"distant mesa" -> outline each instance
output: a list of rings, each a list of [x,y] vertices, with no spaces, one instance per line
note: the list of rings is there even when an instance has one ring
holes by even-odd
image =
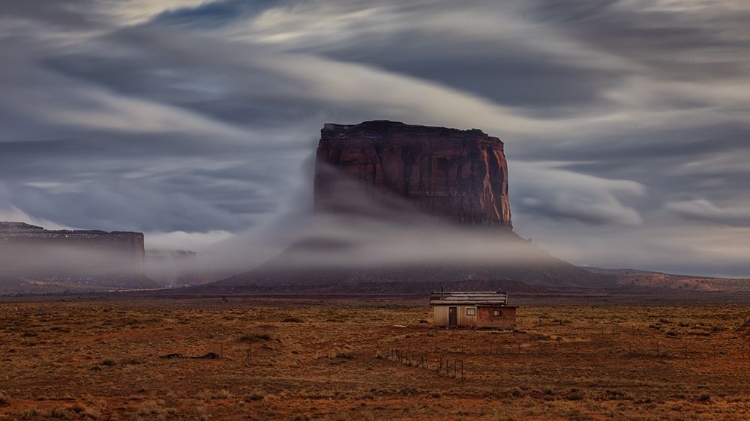
[[[21,222],[0,222],[0,239],[6,244],[52,245],[79,246],[99,250],[105,250],[117,252],[130,262],[132,269],[141,271],[145,255],[144,234],[139,232],[110,232],[95,230],[47,230],[41,227]]]
[[[143,234],[138,232],[108,232],[96,230],[47,230],[41,227],[20,222],[0,222],[0,278],[22,280],[28,285],[34,285],[40,288],[30,288],[33,292],[46,286],[53,286],[57,289],[73,285],[94,287],[129,288],[152,288],[158,286],[143,275],[145,251]]]

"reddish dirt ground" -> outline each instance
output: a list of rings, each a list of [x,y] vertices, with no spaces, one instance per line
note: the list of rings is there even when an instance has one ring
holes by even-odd
[[[521,302],[516,330],[448,330],[431,327],[431,311],[425,303],[367,303],[348,301],[257,300],[243,299],[9,302],[0,303],[0,410],[1,420],[32,419],[195,419],[202,420],[423,419],[552,420],[563,419],[710,420],[717,419],[744,420],[750,418],[750,341],[750,312],[745,305],[709,303],[642,303],[593,299]],[[215,359],[192,359],[212,352],[220,355]],[[181,354],[183,358],[160,358],[169,354]]]

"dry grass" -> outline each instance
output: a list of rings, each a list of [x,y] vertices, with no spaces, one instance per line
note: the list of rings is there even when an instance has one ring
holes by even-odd
[[[286,302],[201,300],[185,301],[0,303],[0,420],[83,419],[187,419],[224,420],[239,419],[423,419],[552,420],[556,419],[709,420],[744,420],[750,418],[750,389],[747,382],[750,354],[748,308],[742,305],[700,304],[627,304],[594,299],[574,304],[521,303],[517,331],[443,330],[419,322],[432,319],[428,305]],[[211,352],[222,355],[217,359],[191,359]],[[184,358],[159,358],[168,354],[181,354]]]

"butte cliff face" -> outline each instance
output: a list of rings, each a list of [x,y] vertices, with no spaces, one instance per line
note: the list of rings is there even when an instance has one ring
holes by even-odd
[[[371,121],[353,125],[325,124],[316,154],[315,205],[317,211],[338,212],[343,207],[337,190],[338,182],[342,175],[361,182],[374,193],[388,192],[416,204],[421,211],[464,225],[480,225],[512,228],[508,188],[508,171],[503,142],[478,130],[461,130],[438,127],[417,126],[388,121]]]

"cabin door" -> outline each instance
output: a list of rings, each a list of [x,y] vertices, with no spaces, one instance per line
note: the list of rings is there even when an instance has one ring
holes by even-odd
[[[449,327],[457,327],[457,307],[449,307]]]

